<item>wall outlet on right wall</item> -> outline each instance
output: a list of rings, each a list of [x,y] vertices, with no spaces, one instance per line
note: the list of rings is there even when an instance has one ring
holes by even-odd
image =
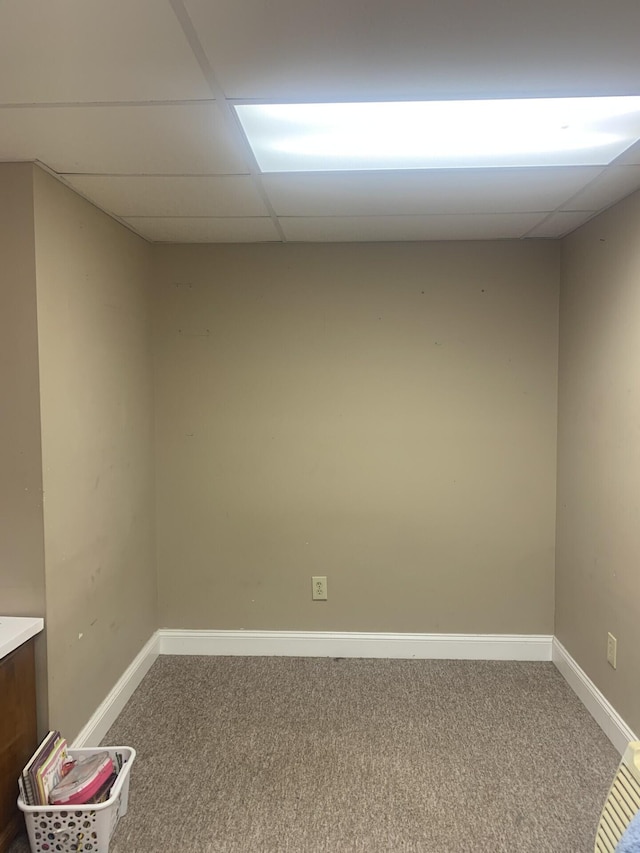
[[[608,633],[607,640],[607,662],[611,665],[615,670],[617,666],[617,639],[610,633]]]

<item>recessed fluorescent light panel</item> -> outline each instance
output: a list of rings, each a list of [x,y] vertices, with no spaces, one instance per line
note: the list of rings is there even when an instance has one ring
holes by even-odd
[[[261,170],[266,172],[557,166],[607,165],[640,137],[640,96],[401,102],[286,104],[236,104],[235,109]]]

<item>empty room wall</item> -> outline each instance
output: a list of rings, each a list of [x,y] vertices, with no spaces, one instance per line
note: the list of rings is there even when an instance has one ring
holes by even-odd
[[[504,243],[154,247],[158,555],[160,624],[169,627],[431,632],[553,633],[559,245],[551,242]],[[311,602],[311,575],[328,575],[329,601]]]
[[[557,592],[556,635],[633,730],[640,731],[640,650],[638,540],[640,525],[640,492],[637,485],[640,464],[640,196],[638,192],[596,218],[564,241],[564,268],[561,292],[559,382]],[[607,631],[618,637],[617,671],[606,662]]]
[[[50,723],[73,739],[156,628],[156,593],[153,510],[154,500],[152,383],[149,296],[150,246],[38,168],[34,171],[37,296],[39,341],[43,477],[45,500],[44,520]]]
[[[3,387],[0,453],[1,466],[0,491],[2,528],[0,566],[1,613],[5,615],[44,615],[44,568],[42,528],[42,489],[36,301],[36,278],[34,236],[32,168],[30,164],[0,164],[0,254],[2,261],[1,298],[0,368]]]
[[[44,616],[45,600],[40,417],[36,299],[36,278],[33,201],[33,166],[26,164],[0,164],[0,385],[2,389],[0,427],[0,615],[29,616]],[[39,716],[39,729],[46,727],[46,657],[44,639],[41,635],[36,642]]]

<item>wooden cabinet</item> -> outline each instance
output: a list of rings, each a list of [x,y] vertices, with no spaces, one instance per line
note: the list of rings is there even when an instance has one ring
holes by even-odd
[[[34,640],[30,639],[0,660],[0,853],[4,853],[23,824],[23,818],[16,805],[18,794],[17,778],[37,746],[34,644]]]

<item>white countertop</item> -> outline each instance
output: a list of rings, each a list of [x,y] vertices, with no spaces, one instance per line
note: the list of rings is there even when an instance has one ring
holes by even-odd
[[[29,639],[43,630],[44,622],[42,618],[22,617],[10,617],[0,616],[0,659],[5,657]]]

